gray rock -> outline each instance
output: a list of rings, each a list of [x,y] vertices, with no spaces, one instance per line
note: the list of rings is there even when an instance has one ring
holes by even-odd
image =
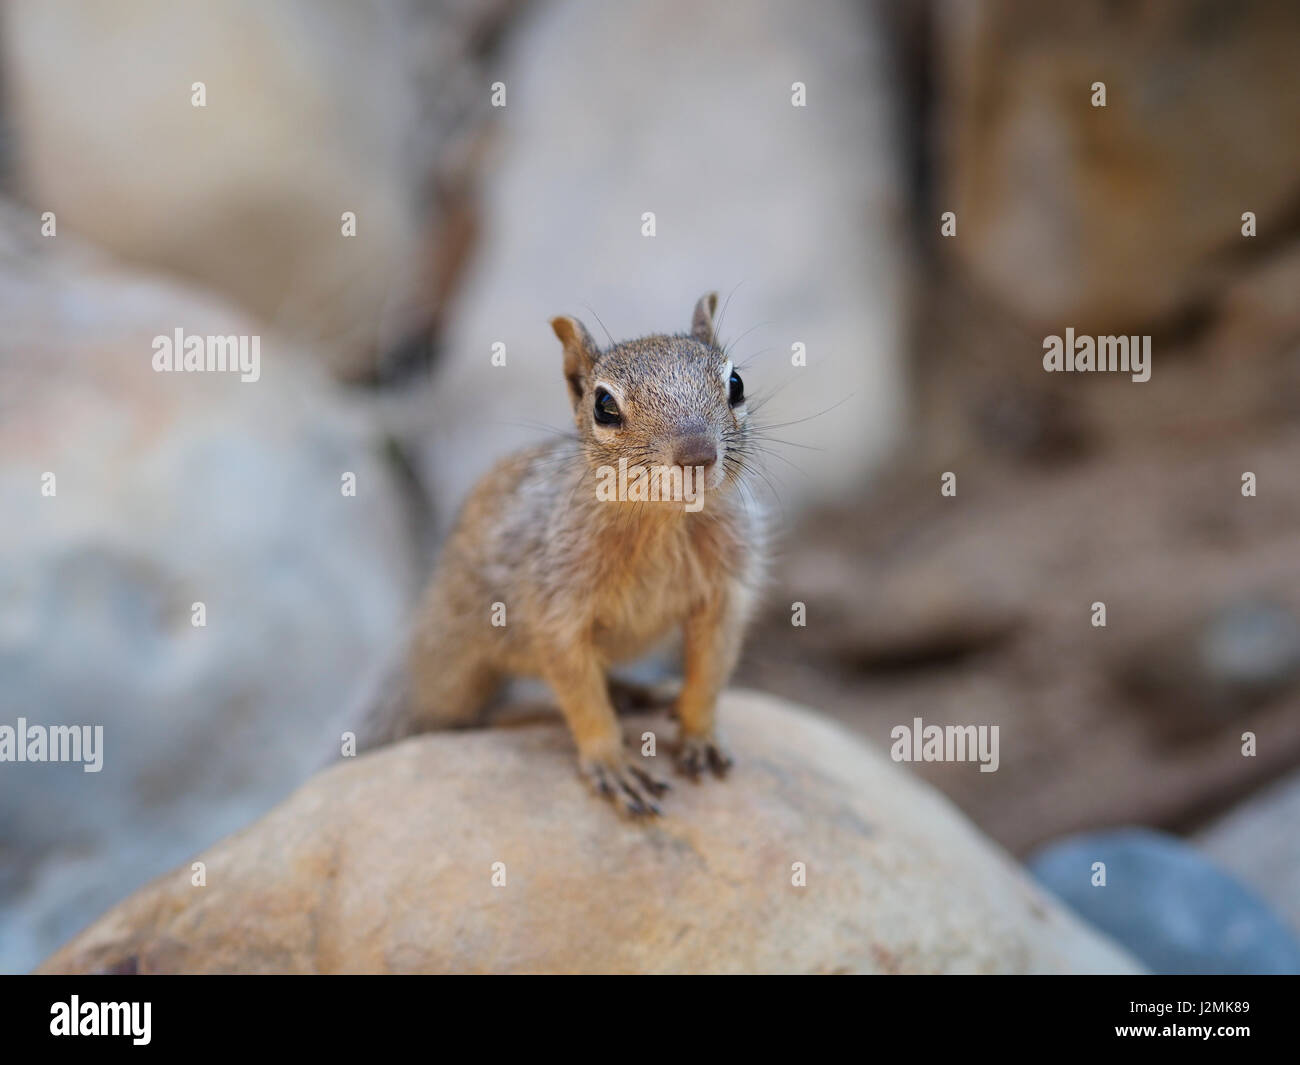
[[[264,810],[306,776],[325,742],[329,708],[340,706],[397,631],[418,582],[401,505],[370,418],[332,386],[320,365],[222,301],[70,248],[71,236],[41,243],[34,214],[0,207],[0,396],[0,723],[103,725],[104,764],[97,774],[69,764],[0,763],[0,970],[25,970],[107,904]],[[153,372],[151,339],[179,327],[188,334],[261,335],[261,377],[255,384],[231,375]],[[346,499],[339,488],[345,470],[357,474],[357,496]],[[206,605],[206,627],[191,625],[194,602]],[[56,475],[54,497],[41,495],[45,472]]]
[[[1288,919],[1292,928],[1300,935],[1300,772],[1291,776],[1248,800],[1198,834],[1195,842],[1205,853],[1250,885]]]
[[[1300,974],[1300,942],[1261,898],[1188,845],[1173,837],[1145,829],[1124,829],[1069,837],[1038,852],[1027,864],[1035,876],[1078,914],[1126,948],[1154,972],[1165,974]],[[1093,862],[1105,863],[1106,886],[1093,886]]]
[[[1118,654],[1119,677],[1146,699],[1173,711],[1185,726],[1212,725],[1241,714],[1295,687],[1300,680],[1300,621],[1289,608],[1260,599],[1243,599],[1216,607],[1192,618],[1180,618]]]
[[[1211,682],[1228,690],[1263,696],[1285,689],[1300,677],[1300,621],[1287,609],[1270,603],[1253,601],[1227,606],[1211,617],[1202,634],[1200,652],[1207,677]]]

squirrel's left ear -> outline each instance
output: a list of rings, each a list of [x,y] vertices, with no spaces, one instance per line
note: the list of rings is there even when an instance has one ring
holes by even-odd
[[[691,328],[691,334],[694,339],[711,346],[717,346],[715,331],[714,318],[717,309],[718,299],[718,292],[709,292],[698,301],[694,309]]]
[[[553,331],[562,344],[564,357],[564,375],[570,387],[572,404],[576,405],[582,399],[589,375],[599,356],[599,351],[585,326],[574,317],[558,316],[549,321]]]

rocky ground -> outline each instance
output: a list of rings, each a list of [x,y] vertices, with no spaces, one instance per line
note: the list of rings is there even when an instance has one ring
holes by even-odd
[[[992,776],[967,765],[918,764],[914,769],[946,791],[993,836],[1019,853],[1061,832],[1129,821],[1188,830],[1300,761],[1300,633],[1294,538],[1300,495],[1289,475],[1300,434],[1293,428],[1257,443],[1240,441],[1195,463],[1154,452],[1120,467],[1102,458],[1057,473],[972,468],[960,473],[957,499],[939,499],[937,470],[921,472],[897,494],[808,521],[791,532],[770,609],[749,647],[743,676],[769,689],[811,700],[880,745],[888,744],[890,728],[918,717],[937,723],[999,723],[1002,727],[1002,767]],[[1240,497],[1239,472],[1248,468],[1271,480],[1270,501]],[[791,628],[789,603],[808,603],[808,628]],[[1255,758],[1242,757],[1242,732],[1259,737]],[[1106,628],[1090,625],[1095,601],[1107,604]]]

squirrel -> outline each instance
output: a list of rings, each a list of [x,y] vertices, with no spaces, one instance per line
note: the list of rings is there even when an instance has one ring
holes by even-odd
[[[594,791],[630,815],[655,815],[667,786],[626,755],[607,668],[643,655],[680,628],[685,676],[674,706],[680,729],[674,755],[678,770],[697,781],[707,770],[722,778],[733,763],[716,733],[715,704],[737,661],[764,571],[762,514],[746,482],[753,463],[744,382],[715,336],[716,292],[696,303],[689,334],[654,335],[599,348],[582,322],[564,315],[549,322],[560,343],[577,434],[512,455],[482,477],[464,503],[417,609],[409,643],[381,698],[372,700],[357,735],[358,752],[423,731],[472,725],[508,678],[541,677],[554,694],[576,744],[579,770]],[[675,490],[648,494],[626,480],[645,470],[671,471],[661,479]]]

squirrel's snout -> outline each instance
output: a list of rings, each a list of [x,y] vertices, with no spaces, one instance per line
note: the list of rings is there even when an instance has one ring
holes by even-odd
[[[711,437],[702,435],[692,435],[678,441],[673,452],[673,464],[682,467],[701,467],[707,470],[715,464],[717,459],[717,444]]]

